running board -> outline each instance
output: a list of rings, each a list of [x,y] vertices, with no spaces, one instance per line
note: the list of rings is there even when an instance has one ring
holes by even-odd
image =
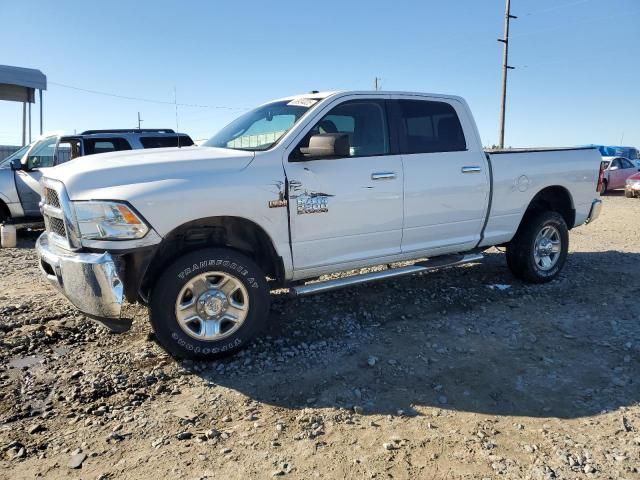
[[[452,267],[478,261],[485,257],[480,253],[470,253],[463,255],[449,255],[438,257],[411,265],[404,267],[392,268],[382,271],[350,276],[332,280],[315,282],[297,286],[290,287],[289,291],[291,296],[303,296],[325,292],[359,284],[427,272],[432,270]]]

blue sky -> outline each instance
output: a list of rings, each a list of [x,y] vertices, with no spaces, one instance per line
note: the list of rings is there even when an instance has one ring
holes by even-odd
[[[136,1],[112,0],[108,2],[0,0],[0,64],[39,68],[48,76],[49,88],[45,93],[45,131],[135,127],[139,110],[146,127],[176,127],[174,105],[111,97],[72,89],[62,85],[132,97],[173,102],[175,89],[178,103],[207,106],[179,106],[179,128],[196,138],[207,138],[246,109],[273,98],[313,90],[372,89],[374,77],[381,77],[383,89],[457,94],[466,98],[474,113],[485,145],[497,143],[502,51],[496,39],[502,35],[505,0],[337,1],[310,2],[298,1]],[[512,12],[520,18],[512,23],[511,64],[517,68],[510,73],[506,144],[514,146],[556,146],[592,143],[640,145],[640,0],[512,0]],[[0,101],[0,144],[19,144],[21,137],[21,105]],[[34,133],[37,125],[37,106],[34,110]]]

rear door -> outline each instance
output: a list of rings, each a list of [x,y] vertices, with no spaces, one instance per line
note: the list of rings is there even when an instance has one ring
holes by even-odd
[[[435,254],[462,251],[473,248],[479,241],[488,203],[489,187],[489,174],[485,154],[481,149],[474,128],[463,104],[453,99],[396,96],[391,102],[393,106],[393,121],[398,132],[400,151],[404,168],[404,220],[402,244],[402,253],[418,252]]]
[[[350,96],[326,108],[312,127],[301,133],[304,137],[294,145],[293,151],[287,149],[284,164],[289,187],[288,194],[293,260],[297,279],[344,267],[370,263],[372,259],[383,261],[385,257],[399,254],[402,234],[402,161],[391,145],[388,122],[384,97]],[[319,133],[346,133],[350,143],[350,155],[341,158],[301,159],[300,149],[308,146],[311,135]]]

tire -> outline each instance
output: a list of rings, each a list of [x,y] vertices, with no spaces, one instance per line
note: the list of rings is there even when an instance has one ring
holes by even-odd
[[[9,210],[8,209],[4,203],[0,201],[0,224],[2,224],[8,220],[9,220],[10,216]]]
[[[508,267],[515,276],[519,276],[521,269],[516,259],[515,249],[511,248],[507,244],[506,252],[505,254]]]
[[[514,276],[526,282],[533,283],[546,283],[557,277],[565,264],[568,251],[569,242],[568,227],[563,217],[556,212],[549,211],[529,214],[524,219],[515,237],[507,246],[507,263]]]
[[[603,196],[607,194],[608,192],[608,184],[607,180],[603,180],[600,187],[600,195]]]
[[[270,296],[265,275],[252,259],[234,250],[222,248],[196,250],[179,258],[165,270],[152,290],[149,305],[150,319],[157,341],[168,353],[177,358],[208,360],[232,354],[249,344],[265,325],[268,319]]]
[[[625,191],[624,193],[626,198],[634,198],[635,196],[635,195],[632,191],[625,189]]]

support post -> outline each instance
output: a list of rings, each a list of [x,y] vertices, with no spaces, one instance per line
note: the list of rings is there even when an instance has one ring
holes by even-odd
[[[39,114],[40,122],[40,136],[44,135],[43,134],[43,100],[42,89],[39,89],[39,104],[40,110]]]
[[[22,146],[26,146],[26,102],[23,102],[22,117]]]
[[[503,43],[504,47],[503,60],[502,91],[500,117],[499,138],[499,148],[504,148],[505,127],[506,107],[507,85],[508,70],[513,69],[508,63],[509,41],[510,19],[516,19],[517,17],[510,14],[510,6],[511,0],[506,0],[505,18],[504,37],[503,39],[498,39],[498,41]]]

